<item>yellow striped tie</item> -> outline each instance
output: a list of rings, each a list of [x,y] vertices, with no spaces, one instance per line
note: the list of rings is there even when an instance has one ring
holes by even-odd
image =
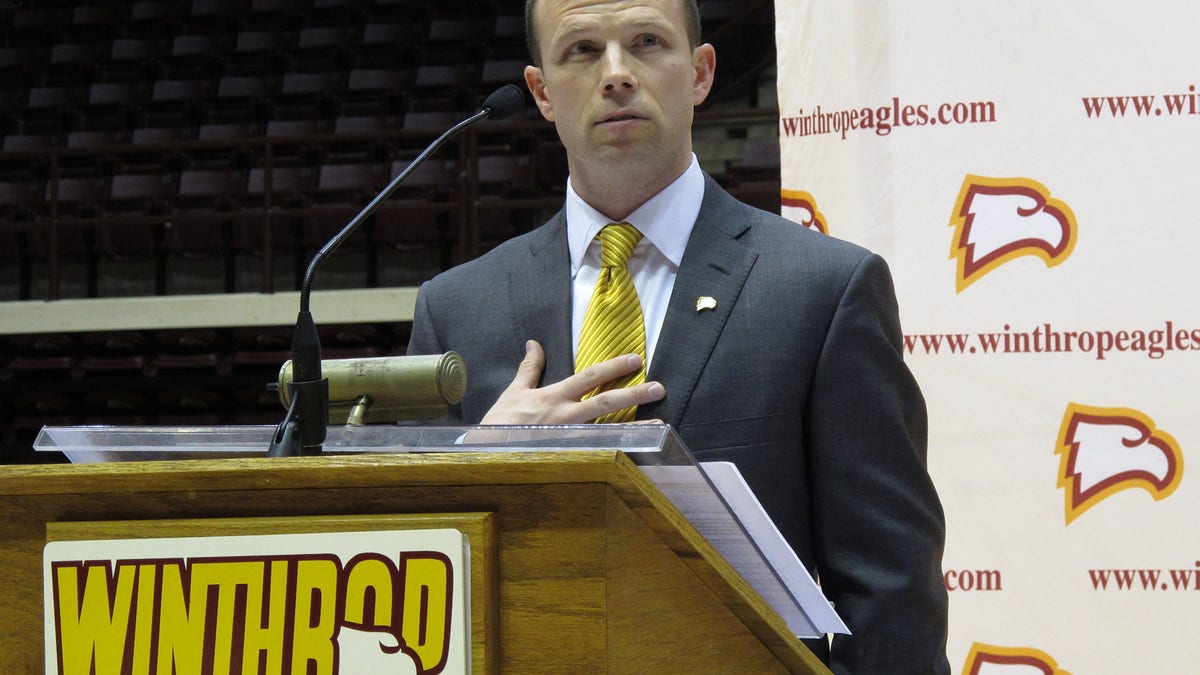
[[[605,390],[631,386],[645,382],[646,353],[644,320],[637,292],[626,266],[642,234],[628,222],[605,226],[598,235],[601,245],[601,271],[585,315],[576,362],[576,373],[592,365],[620,355],[635,353],[641,355],[643,365],[637,372],[597,388],[585,395],[584,400]],[[634,421],[636,405],[598,418],[596,422],[601,423]]]

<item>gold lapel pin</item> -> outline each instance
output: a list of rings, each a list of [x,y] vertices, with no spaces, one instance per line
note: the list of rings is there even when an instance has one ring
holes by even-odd
[[[696,302],[696,311],[699,312],[706,310],[712,310],[716,308],[717,304],[715,298],[708,296],[700,296]]]

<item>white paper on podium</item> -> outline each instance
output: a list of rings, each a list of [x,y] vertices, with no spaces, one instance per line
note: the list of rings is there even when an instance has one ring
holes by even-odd
[[[800,638],[815,638],[830,633],[851,634],[846,626],[760,504],[734,464],[727,462],[700,462],[698,466],[642,466],[643,471],[706,539],[787,623],[788,627]]]

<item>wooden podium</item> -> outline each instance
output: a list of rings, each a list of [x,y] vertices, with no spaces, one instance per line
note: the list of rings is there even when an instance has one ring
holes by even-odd
[[[783,621],[707,542],[625,454],[612,449],[567,452],[518,451],[494,453],[354,454],[282,459],[260,457],[0,467],[0,667],[1,673],[41,673],[44,667],[42,549],[47,541],[456,527],[470,537],[471,662],[475,673],[586,673],[617,672],[690,673],[828,673]]]

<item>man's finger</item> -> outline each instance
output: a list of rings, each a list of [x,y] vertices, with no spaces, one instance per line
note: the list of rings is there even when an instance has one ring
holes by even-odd
[[[642,365],[641,357],[636,354],[628,354],[620,356],[595,364],[564,379],[555,385],[560,388],[563,396],[573,399],[579,399],[596,388],[636,372]]]
[[[536,388],[544,367],[545,357],[543,349],[536,340],[528,340],[525,345],[526,349],[525,356],[519,365],[515,376],[509,388],[517,387],[527,389],[532,389]]]
[[[665,395],[665,389],[659,382],[653,381],[630,387],[609,390],[600,393],[573,406],[570,414],[571,420],[563,423],[584,423],[592,421],[606,414],[637,405],[642,405],[661,400]]]

